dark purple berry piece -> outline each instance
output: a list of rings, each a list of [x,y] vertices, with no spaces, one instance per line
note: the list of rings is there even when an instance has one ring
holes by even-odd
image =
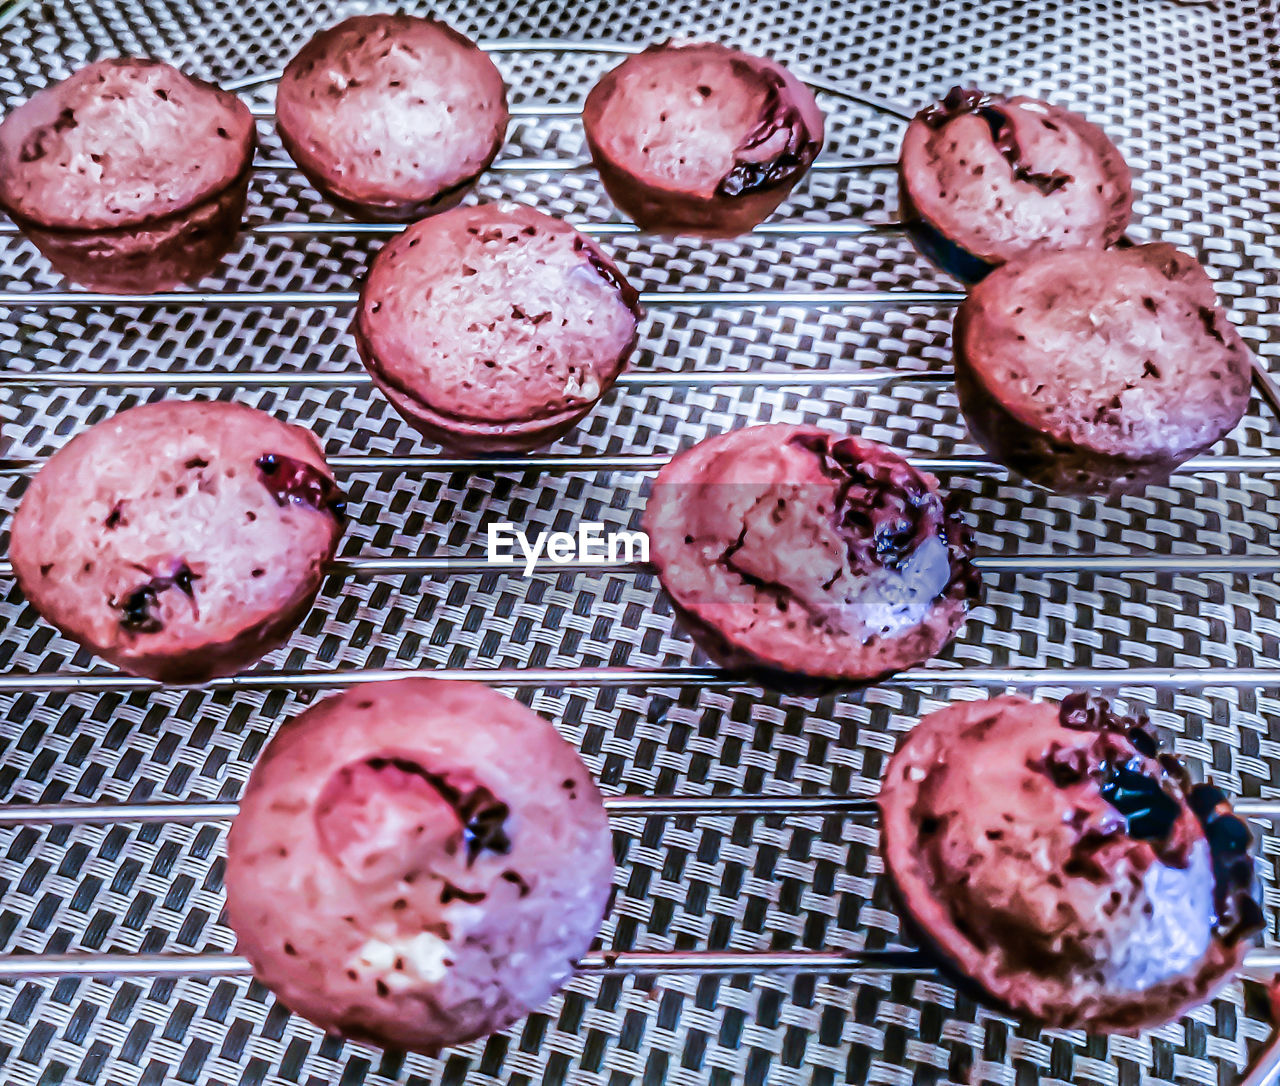
[[[158,603],[157,590],[149,583],[135,588],[119,601],[113,600],[112,605],[121,611],[121,624],[126,630],[136,633],[156,633],[163,629],[163,624],[153,612]]]
[[[753,67],[734,59],[731,63],[742,79],[763,78],[767,86],[757,125],[737,148],[739,154],[751,151],[769,141],[782,131],[787,133],[785,143],[770,159],[758,161],[739,159],[717,186],[717,195],[735,197],[786,184],[809,167],[820,149],[819,141],[812,139],[798,107],[793,104],[785,104],[786,84],[781,75],[775,72],[760,73]]]
[[[157,633],[163,629],[163,623],[154,612],[158,605],[160,594],[172,587],[176,587],[194,602],[195,596],[194,582],[200,579],[183,560],[172,562],[170,574],[153,575],[145,582],[132,590],[122,598],[109,600],[110,606],[121,611],[121,626],[132,633]],[[146,573],[145,567],[137,567]]]
[[[916,469],[899,458],[867,451],[859,442],[820,435],[800,435],[790,440],[819,458],[823,472],[837,484],[833,513],[838,530],[845,539],[852,569],[866,572],[877,566],[893,570],[900,569],[922,543],[935,535],[948,548],[951,575],[944,595],[975,595],[978,577],[969,555],[968,534],[958,514],[949,510]]]
[[[319,511],[330,512],[335,518],[341,517],[345,509],[345,503],[335,481],[310,464],[282,454],[267,453],[260,456],[255,462],[263,482],[271,492],[278,505],[306,505]]]

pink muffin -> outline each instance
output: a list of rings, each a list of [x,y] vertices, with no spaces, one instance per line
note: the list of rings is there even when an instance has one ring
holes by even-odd
[[[945,506],[935,479],[917,471],[890,449],[869,441],[808,426],[774,425],[743,428],[704,441],[676,456],[656,477],[644,517],[652,562],[691,634],[712,657],[729,667],[765,671],[771,683],[780,675],[845,683],[865,682],[920,663],[940,652],[962,626],[977,586],[963,522]]]
[[[126,410],[77,436],[49,459],[28,486],[12,524],[10,551],[14,572],[29,603],[62,632],[127,672],[167,682],[196,683],[240,670],[286,640],[313,604],[342,531],[342,500],[317,440],[307,431],[247,407],[221,402],[166,401]]]
[[[890,763],[880,798],[885,861],[907,915],[954,970],[999,1004],[1055,1028],[1128,1031],[1164,1024],[1213,995],[1241,966],[1249,936],[1264,926],[1256,900],[1250,831],[1216,787],[1192,784],[1180,762],[1159,750],[1147,721],[1114,715],[1106,703],[1080,694],[1056,704],[1010,696],[952,705],[919,721]]]
[[[380,250],[364,283],[353,326],[360,356],[373,379],[407,422],[433,441],[463,452],[523,451],[554,440],[577,424],[612,386],[635,346],[640,309],[636,292],[598,245],[568,224],[519,204],[489,204],[459,208],[415,224]]]
[[[126,58],[97,61],[36,95],[8,115],[0,126],[0,205],[61,274],[83,285],[102,291],[150,292],[194,281],[212,272],[234,241],[243,216],[256,135],[249,109],[236,97],[158,61]]]
[[[455,206],[491,163],[502,145],[508,121],[505,83],[494,64],[472,41],[442,22],[428,18],[382,13],[352,17],[315,35],[285,68],[276,97],[277,125],[283,144],[313,185],[341,208],[362,219],[409,221]]]
[[[1133,199],[1130,172],[1119,150],[1098,126],[1060,107],[1022,96],[1011,98],[956,87],[941,101],[922,110],[907,128],[899,154],[901,219],[924,254],[965,282],[974,282],[1013,257],[1079,247],[1103,248],[1118,242],[1130,222]]]
[[[285,1005],[331,1032],[384,1046],[430,1053],[504,1028],[546,1001],[572,973],[575,961],[590,948],[608,903],[613,875],[612,839],[599,791],[576,753],[539,715],[477,683],[407,679],[357,687],[320,702],[278,730],[253,770],[228,840],[226,883],[228,919],[256,975]]]
[[[750,230],[774,212],[808,170],[823,145],[824,117],[808,87],[777,62],[712,43],[667,42],[630,57],[600,80],[587,97],[583,117],[587,141],[602,182],[616,205],[642,228],[661,233],[691,233],[706,236],[733,236]]]
[[[1179,465],[1214,445],[1237,425],[1248,407],[1253,368],[1250,351],[1218,302],[1211,279],[1194,258],[1164,243],[1109,250],[1078,249],[1021,257],[1000,268],[974,288],[956,315],[953,337],[958,398],[973,436],[993,457],[1034,482],[1061,492],[1107,494],[1137,490],[1166,480]]]

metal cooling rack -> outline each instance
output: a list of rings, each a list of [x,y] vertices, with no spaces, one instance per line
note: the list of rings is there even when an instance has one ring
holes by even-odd
[[[514,99],[511,139],[480,193],[530,200],[610,242],[650,311],[641,357],[613,395],[552,454],[489,460],[428,455],[370,389],[344,334],[355,280],[390,227],[333,221],[264,128],[245,240],[210,289],[139,297],[66,291],[11,229],[0,229],[0,345],[13,355],[3,381],[6,435],[20,434],[0,467],[9,512],[26,478],[69,433],[156,391],[232,395],[316,428],[351,490],[352,531],[315,614],[265,669],[190,691],[94,670],[92,660],[36,621],[11,586],[0,610],[0,797],[0,946],[0,1059],[6,1082],[109,1081],[522,1082],[941,1080],[1211,1081],[1234,1072],[1268,1028],[1238,987],[1182,1022],[1135,1040],[1037,1032],[972,1004],[900,946],[868,824],[880,765],[910,721],[950,697],[1015,687],[1054,695],[1079,684],[1113,688],[1262,819],[1280,818],[1269,690],[1279,689],[1277,600],[1280,433],[1260,402],[1225,446],[1145,496],[1104,504],[1028,491],[966,445],[945,368],[949,308],[963,295],[916,259],[889,214],[900,120],[953,82],[984,81],[1104,112],[1144,179],[1141,228],[1201,253],[1260,357],[1277,357],[1274,149],[1268,142],[1268,50],[1277,10],[1230,3],[1209,13],[1160,3],[998,4],[765,4],[710,13],[588,3],[538,23],[497,1],[442,14],[500,56]],[[220,926],[220,829],[268,730],[319,691],[416,671],[512,687],[577,741],[606,788],[622,855],[616,905],[582,978],[523,1026],[438,1060],[384,1058],[330,1040],[269,1004]],[[899,447],[970,500],[988,598],[947,658],[846,698],[799,698],[746,687],[696,661],[645,567],[540,567],[532,580],[496,573],[473,554],[486,518],[557,528],[584,515],[633,525],[641,477],[707,433],[770,419],[850,425]],[[669,33],[693,30],[759,48],[812,72],[830,114],[829,147],[782,214],[747,238],[702,247],[644,237],[613,217],[586,164],[574,123],[581,94],[621,54]],[[100,52],[151,52],[205,71],[269,118],[268,75],[308,34],[357,8],[315,2],[304,19],[293,6],[120,2],[34,6],[0,34],[0,91],[15,101]],[[1257,951],[1249,969],[1274,972],[1280,953]]]

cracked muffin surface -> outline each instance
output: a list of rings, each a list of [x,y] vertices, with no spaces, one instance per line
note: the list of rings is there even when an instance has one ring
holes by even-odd
[[[127,671],[169,682],[197,682],[237,671],[285,640],[312,604],[342,531],[340,494],[314,435],[253,408],[221,402],[163,401],[126,410],[76,436],[45,463],[24,494],[11,530],[11,560],[25,596],[43,617],[94,652]]]
[[[1086,246],[1102,249],[1120,240],[1130,220],[1133,198],[1130,172],[1119,150],[1098,126],[1065,109],[1020,95],[1012,98],[956,87],[942,100],[922,110],[907,128],[899,155],[900,202],[903,222],[925,255],[963,280],[972,282],[1017,255]]]
[[[657,476],[644,516],[652,560],[691,633],[711,656],[732,667],[755,667],[819,679],[863,682],[922,662],[937,653],[959,630],[977,586],[961,518],[947,510],[935,481],[882,445],[812,427],[776,424],[740,429],[705,441],[676,456]]]
[[[1163,242],[1113,250],[1074,249],[1012,260],[973,289],[957,313],[953,337],[958,400],[974,437],[997,459],[1037,483],[1058,491],[1083,493],[1135,490],[1167,478],[1178,465],[1212,446],[1235,427],[1248,407],[1253,356],[1217,299],[1212,281],[1196,259]]]
[[[1147,720],[1119,716],[1103,701],[1078,693],[1057,704],[1010,696],[955,704],[922,718],[890,761],[880,799],[885,860],[903,907],[922,935],[960,975],[978,984],[994,1001],[1055,1027],[1127,1031],[1162,1024],[1209,997],[1234,974],[1263,918],[1256,900],[1250,831],[1216,787],[1193,784],[1177,759],[1161,752]]]
[[[502,203],[461,207],[415,224],[379,251],[363,287],[353,326],[361,358],[378,386],[407,421],[425,435],[455,449],[475,451],[522,450],[546,443],[573,427],[613,385],[635,346],[640,312],[637,292],[599,246],[568,224],[522,205]]]
[[[575,961],[590,948],[608,904],[613,872],[612,837],[600,793],[578,755],[551,724],[517,702],[478,684],[413,678],[355,687],[314,705],[279,729],[255,765],[228,838],[226,880],[228,919],[255,974],[287,1007],[332,1032],[381,1045],[430,1052],[502,1029],[541,1004],[572,974]]]

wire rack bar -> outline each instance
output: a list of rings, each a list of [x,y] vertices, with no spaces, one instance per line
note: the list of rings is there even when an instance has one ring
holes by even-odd
[[[278,221],[251,223],[244,227],[243,232],[254,236],[327,237],[359,237],[363,236],[388,237],[404,232],[406,225],[395,223],[370,223],[341,220],[327,221]],[[836,222],[792,220],[761,224],[751,231],[739,236],[738,241],[751,236],[850,237],[899,233],[903,228],[899,222]],[[610,237],[645,233],[641,228],[629,223],[581,223],[576,227],[584,234],[595,237]],[[10,223],[0,223],[0,236],[11,237],[19,235],[17,227]]]
[[[501,173],[562,172],[560,173],[593,171],[595,167],[590,159],[577,159],[556,157],[540,158],[529,156],[503,159],[492,163],[487,171]],[[860,158],[820,158],[809,166],[809,172],[830,173],[865,171],[896,168],[898,163],[896,158],[882,157]],[[291,159],[263,159],[255,160],[253,166],[254,170],[288,173],[297,172],[299,168]]]
[[[499,667],[354,668],[337,670],[255,671],[213,680],[200,687],[207,690],[332,690],[411,677],[476,682],[504,688],[596,688],[713,686],[724,687],[755,687],[751,676],[711,667],[684,666],[658,667],[589,665],[580,667],[545,668]],[[876,686],[906,688],[1008,688],[1029,689],[1086,685],[1111,688],[1243,688],[1280,689],[1280,666],[1260,668],[1224,667],[1161,668],[1157,667],[1044,667],[1040,668],[934,667],[908,669],[877,681]],[[0,675],[0,693],[43,692],[119,692],[179,690],[183,688],[117,672],[7,672]]]
[[[530,156],[519,156],[496,161],[489,166],[487,172],[507,173],[556,172],[582,172],[594,170],[594,165],[590,159],[581,159],[557,157],[542,158]],[[897,158],[881,157],[864,158],[819,158],[809,168],[809,172],[833,173],[897,168]],[[261,158],[252,162],[252,169],[264,172],[290,173],[299,171],[297,164],[290,159]],[[12,223],[5,223],[0,229],[0,233],[9,235],[20,233]],[[403,224],[384,224],[390,232],[404,229]],[[372,226],[377,224],[353,223],[358,226]]]
[[[864,975],[869,976],[900,975],[927,976],[937,973],[934,961],[921,951],[906,948],[861,951],[598,951],[587,954],[575,964],[580,972],[592,975],[751,973]],[[246,958],[222,953],[165,954],[14,954],[0,959],[0,982],[72,978],[159,979],[244,977],[252,974]],[[1260,949],[1249,952],[1244,963],[1243,976],[1269,980],[1280,966],[1280,950]]]
[[[588,471],[603,472],[653,472],[668,463],[670,458],[664,455],[558,455],[515,457],[457,457],[428,454],[390,456],[345,454],[328,457],[328,463],[336,473],[357,474],[388,472],[448,472],[463,471],[475,473]],[[1280,470],[1280,455],[1230,456],[1201,456],[1181,465],[1177,474],[1239,473],[1244,474],[1269,474]],[[1005,473],[1008,469],[983,457],[958,455],[946,457],[907,457],[920,470],[938,474]],[[33,473],[46,461],[42,458],[0,458],[0,475],[25,475]],[[1200,559],[1218,560],[1218,556],[1165,556],[1171,562],[1189,559],[1193,564]],[[1246,564],[1251,561],[1266,562],[1270,556],[1232,556],[1231,561],[1241,558]],[[1068,564],[1076,560],[1074,556],[1064,556],[1060,560]],[[1097,556],[1097,561],[1111,560],[1106,556]]]
[[[875,799],[862,797],[759,795],[707,796],[610,796],[603,799],[606,810],[615,817],[676,817],[762,815],[839,815],[847,817],[874,816],[877,812]],[[87,825],[144,824],[161,823],[187,825],[231,820],[239,810],[237,802],[125,802],[40,804],[7,803],[0,806],[0,827]]]
[[[597,951],[584,956],[575,965],[580,972],[595,975],[740,973],[745,972],[887,975],[926,975],[935,971],[929,959],[917,950],[898,948],[875,951],[851,952],[827,951]],[[71,978],[138,978],[159,979],[240,977],[252,974],[247,960],[236,955],[213,953],[171,954],[18,954],[0,958],[0,981]]]
[[[508,108],[508,116],[513,119],[544,119],[577,118],[582,115],[583,104],[565,103],[512,103]],[[275,106],[251,103],[247,106],[255,120],[275,122]]]
[[[228,372],[168,373],[161,371],[107,372],[44,371],[29,373],[0,373],[0,386],[38,388],[98,388],[121,389],[162,387],[179,388],[247,388],[276,387],[331,388],[364,387],[373,383],[365,371],[314,372]],[[794,385],[847,387],[888,385],[898,382],[947,383],[952,374],[932,371],[898,371],[877,369],[846,371],[792,369],[784,371],[714,371],[687,372],[650,369],[645,371],[634,370],[620,375],[616,383],[621,387],[768,387]]]
[[[981,572],[1030,574],[1053,573],[1109,573],[1126,574],[1171,573],[1187,574],[1236,573],[1243,575],[1280,573],[1280,555],[1224,555],[1122,555],[1112,556],[1080,555],[976,556],[973,563]],[[338,559],[334,564],[338,572],[360,575],[390,574],[467,575],[509,572],[519,575],[524,571],[523,561],[515,568],[491,564],[485,559],[443,557],[369,558]],[[543,559],[534,564],[537,574],[581,573],[656,573],[648,563],[597,564],[580,562],[559,564]],[[0,564],[0,574],[11,573],[6,564]]]
[[[483,51],[491,53],[546,52],[589,54],[625,55],[641,51],[644,46],[620,42],[591,42],[554,38],[508,38],[504,39],[481,39],[476,43]],[[811,87],[866,106],[881,113],[903,120],[910,120],[916,112],[889,100],[822,77],[797,73]],[[225,89],[233,91],[247,90],[279,81],[284,69],[269,70],[222,83]],[[538,112],[542,107],[519,105],[509,110],[511,116],[578,116],[582,106],[556,105],[557,113]],[[274,111],[257,107],[254,116],[274,117]]]
[[[41,308],[85,306],[106,307],[168,306],[334,308],[353,307],[360,297],[356,291],[284,291],[262,290],[228,291],[175,291],[132,294],[79,291],[26,291],[0,290],[0,306],[15,308]],[[799,291],[746,289],[722,291],[641,291],[640,304],[653,308],[753,305],[814,308],[862,305],[958,305],[966,295],[957,291],[889,290],[839,290]]]
[[[849,818],[875,818],[879,813],[875,797],[762,795],[694,796],[658,795],[654,796],[606,796],[603,801],[606,811],[615,818],[651,817],[838,816]],[[44,804],[8,803],[0,806],[0,829],[33,826],[93,826],[131,824],[190,825],[231,821],[238,814],[238,802],[93,802]],[[1280,821],[1280,799],[1233,799],[1233,811],[1239,816],[1262,821]]]
[[[99,389],[166,388],[174,389],[211,388],[358,388],[373,384],[367,373],[355,370],[320,372],[233,372],[223,371],[187,372],[152,371],[108,372],[42,370],[38,372],[0,372],[0,388],[84,388]],[[781,387],[857,387],[902,384],[946,384],[954,378],[950,369],[923,371],[888,369],[864,369],[853,371],[796,369],[788,371],[730,370],[688,372],[656,370],[636,370],[620,375],[615,384],[620,388],[675,387],[702,388]],[[1280,390],[1256,363],[1261,393],[1280,415]],[[1240,467],[1225,467],[1217,470],[1254,470],[1267,457],[1200,457],[1195,464],[1216,460],[1239,463]],[[1272,402],[1273,390],[1278,398]]]
[[[628,454],[611,456],[578,455],[574,454],[512,457],[451,457],[426,454],[381,457],[359,454],[330,456],[327,461],[335,471],[352,472],[395,470],[461,470],[465,471],[524,470],[553,471],[568,470],[657,471],[671,459],[665,455]],[[1280,455],[1262,454],[1258,455],[1205,455],[1186,462],[1177,470],[1182,473],[1229,472],[1264,473],[1280,469]],[[976,472],[1006,472],[1006,468],[982,456],[954,455],[942,457],[906,457],[919,470],[941,473]],[[43,460],[15,461],[0,460],[0,472],[6,471],[6,465],[25,465],[21,470],[35,470]]]
[[[1210,574],[1267,575],[1280,573],[1280,555],[1159,555],[1133,554],[1125,555],[977,555],[973,562],[980,572],[994,574],[1178,574],[1189,575]],[[525,576],[527,568],[523,558],[504,565],[489,562],[486,558],[410,556],[390,557],[358,557],[338,558],[330,565],[331,574],[346,576],[467,576],[491,574]],[[536,575],[587,574],[656,574],[654,566],[641,562],[555,562],[541,558],[532,565]],[[0,560],[0,577],[13,576],[12,563]]]

